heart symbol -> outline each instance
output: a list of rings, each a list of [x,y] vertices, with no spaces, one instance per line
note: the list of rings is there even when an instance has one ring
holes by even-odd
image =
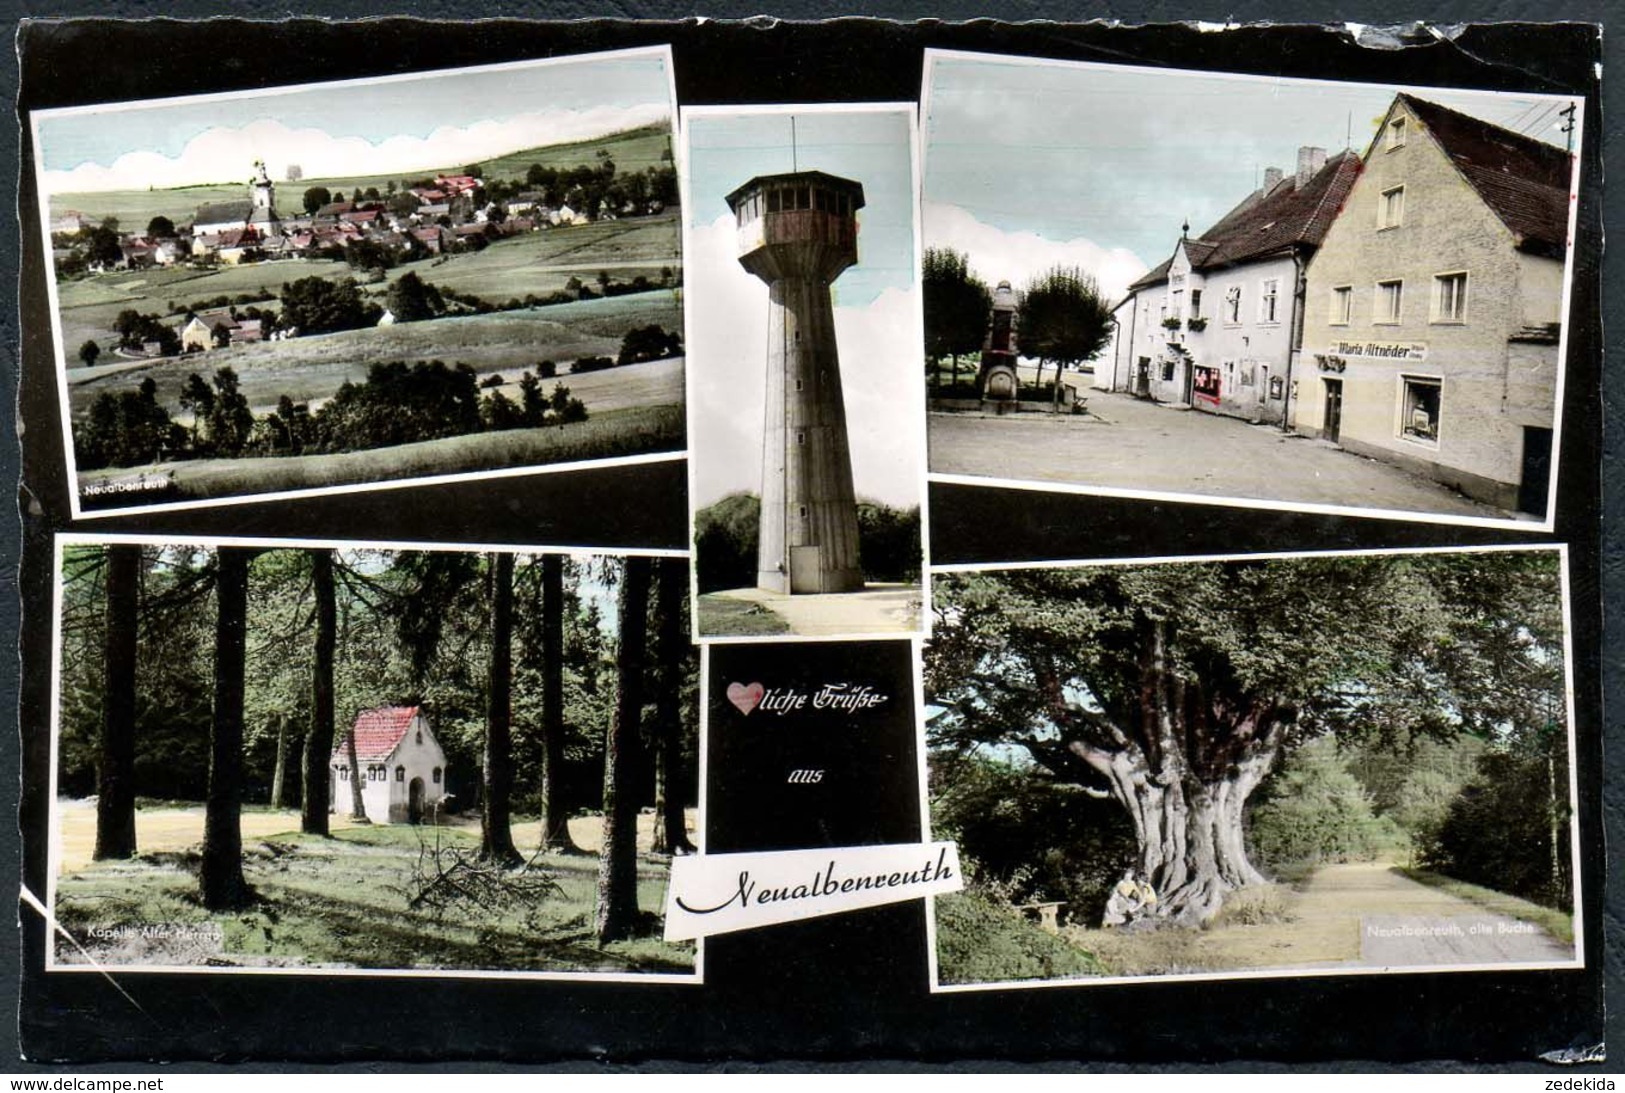
[[[766,690],[758,681],[747,685],[735,682],[728,685],[726,693],[728,700],[745,715],[750,714],[762,700]]]

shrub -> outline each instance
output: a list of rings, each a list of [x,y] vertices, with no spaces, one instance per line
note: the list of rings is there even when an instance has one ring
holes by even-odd
[[[1343,862],[1372,859],[1385,850],[1404,844],[1404,837],[1392,820],[1375,815],[1370,797],[1351,773],[1334,737],[1326,737],[1307,743],[1289,756],[1279,773],[1267,785],[1267,795],[1252,807],[1249,836],[1253,848],[1262,864],[1277,866],[1309,861]]]
[[[935,898],[939,979],[946,983],[969,983],[1062,978],[1100,974],[1104,970],[1091,955],[1026,921],[1017,911],[997,903],[974,889]]]

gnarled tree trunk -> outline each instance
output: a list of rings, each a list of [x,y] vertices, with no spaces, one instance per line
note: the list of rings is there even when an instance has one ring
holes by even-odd
[[[1072,740],[1065,748],[1107,783],[1109,795],[1126,810],[1138,845],[1136,876],[1154,890],[1158,899],[1141,910],[1142,917],[1195,926],[1216,916],[1227,893],[1268,880],[1252,865],[1245,848],[1244,817],[1246,802],[1278,757],[1287,711],[1262,698],[1238,707],[1175,670],[1167,654],[1169,622],[1141,617],[1137,624],[1141,642],[1138,724],[1120,728],[1103,717],[1093,717],[1106,741]]]

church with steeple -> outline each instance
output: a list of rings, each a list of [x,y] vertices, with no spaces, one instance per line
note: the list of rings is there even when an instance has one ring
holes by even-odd
[[[244,200],[209,203],[199,206],[194,217],[192,235],[195,241],[252,228],[262,242],[280,234],[282,229],[280,219],[275,209],[274,185],[262,160],[255,160],[255,173],[248,183],[248,198]]]

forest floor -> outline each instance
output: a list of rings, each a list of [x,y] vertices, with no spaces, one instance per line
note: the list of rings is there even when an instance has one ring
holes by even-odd
[[[412,899],[443,869],[463,869],[479,846],[478,818],[459,817],[439,826],[355,825],[335,815],[330,839],[298,833],[298,813],[289,809],[243,813],[244,874],[256,900],[240,912],[211,914],[198,904],[196,875],[203,822],[202,807],[140,809],[137,820],[138,858],[127,861],[89,862],[95,816],[93,804],[59,801],[60,837],[55,912],[74,942],[57,937],[57,963],[161,967],[227,966],[232,967],[417,969],[689,975],[695,966],[693,945],[660,941],[660,911],[664,903],[670,860],[648,853],[653,816],[638,817],[638,934],[630,940],[599,947],[592,932],[601,825],[598,817],[574,817],[569,828],[583,854],[536,854],[537,824],[516,819],[513,836],[529,867],[503,876],[497,888],[462,881],[478,900],[456,900],[438,912]]]
[[[1272,969],[1331,969],[1560,963],[1575,960],[1574,945],[1556,939],[1538,922],[1552,920],[1553,912],[1482,888],[1473,891],[1480,897],[1473,901],[1438,886],[1417,882],[1388,861],[1322,865],[1298,888],[1276,885],[1234,894],[1213,925],[1201,930],[1166,929],[1142,932],[1074,927],[1063,931],[1068,942],[1095,955],[1114,975],[1160,975]]]
[[[808,636],[911,633],[921,630],[923,595],[919,584],[870,582],[863,591],[835,594],[809,594],[787,595],[754,588],[735,589],[706,594],[699,598],[698,632],[703,636],[752,636],[763,633],[785,633]],[[778,621],[769,629],[750,622],[744,604],[771,613]]]

